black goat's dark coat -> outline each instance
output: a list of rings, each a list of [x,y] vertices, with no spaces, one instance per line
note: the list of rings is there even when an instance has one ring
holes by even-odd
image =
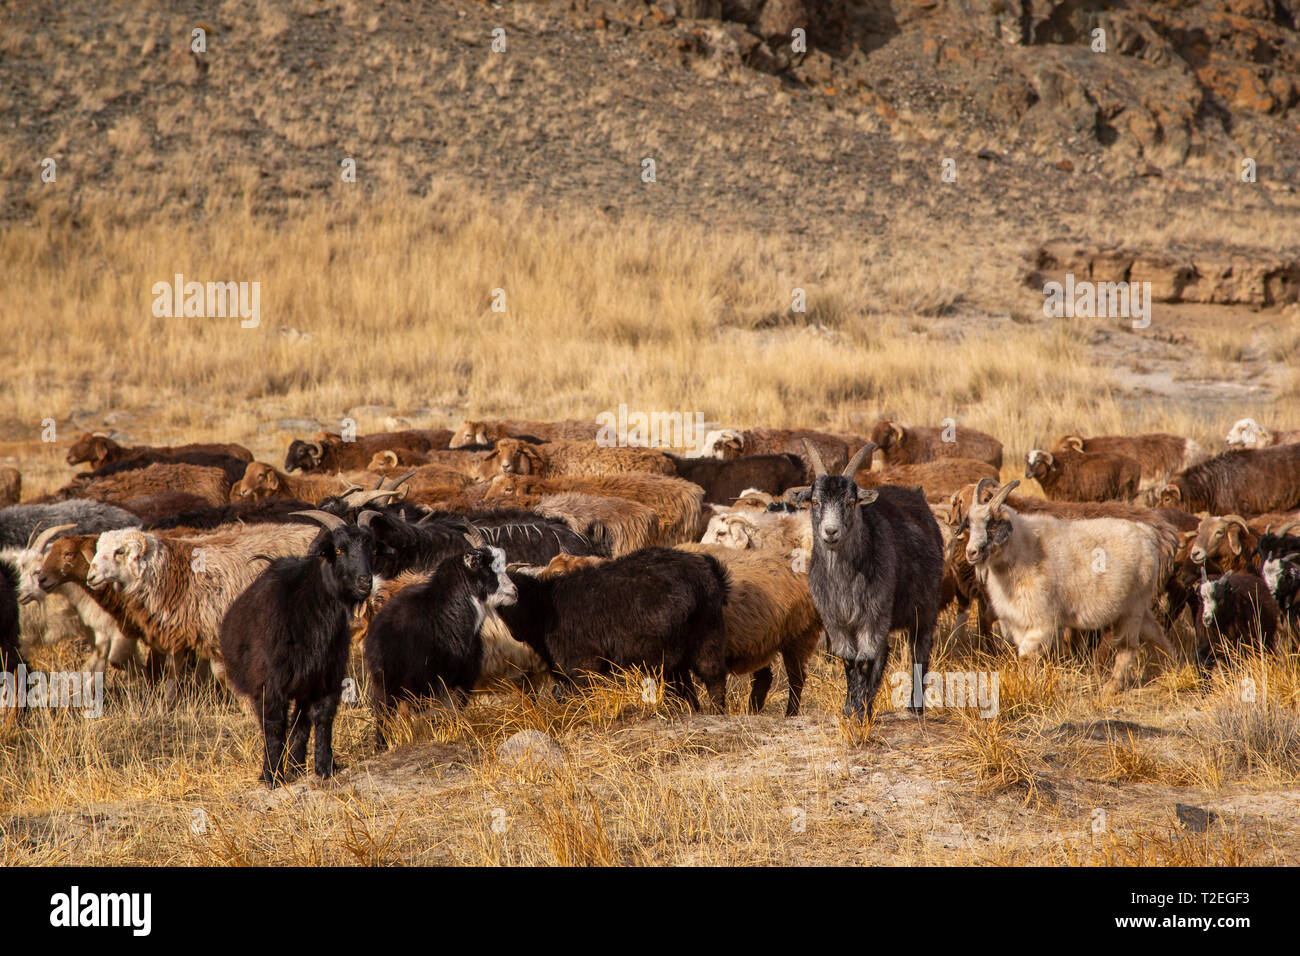
[[[295,499],[267,498],[249,501],[240,501],[220,506],[207,506],[179,512],[144,522],[143,529],[151,531],[181,527],[199,529],[213,529],[225,524],[240,522],[248,524],[261,523],[313,523],[311,519],[293,514],[315,508],[312,504]]]
[[[1212,620],[1198,628],[1198,662],[1203,666],[1214,660],[1218,651],[1225,646],[1246,643],[1271,647],[1275,639],[1280,615],[1278,605],[1262,579],[1252,573],[1233,573],[1211,581],[1215,599],[1215,606]]]
[[[865,494],[848,477],[822,476],[809,489],[813,504],[812,524],[814,547],[808,570],[811,596],[827,631],[831,651],[844,661],[847,685],[844,713],[860,719],[870,715],[889,652],[888,633],[904,629],[911,642],[914,672],[913,710],[921,712],[924,703],[916,691],[918,667],[921,678],[927,670],[938,614],[943,564],[941,533],[920,489],[884,485],[872,490],[878,495],[871,503],[854,504],[857,494]],[[822,538],[822,527],[832,512],[840,516],[840,544],[832,550]]]
[[[516,639],[531,646],[550,665],[558,681],[571,684],[580,672],[608,673],[612,667],[662,668],[669,687],[699,707],[690,679],[692,673],[702,679],[718,711],[725,711],[726,648],[723,613],[729,587],[726,571],[714,557],[662,548],[645,548],[612,560],[542,581],[518,572],[510,575],[519,593],[515,604],[498,610]]]
[[[677,476],[700,486],[705,491],[704,500],[711,503],[729,504],[741,496],[744,491],[752,488],[776,496],[790,488],[804,483],[805,467],[801,459],[793,454],[775,454],[748,456],[732,459],[702,458],[687,458],[667,453],[677,471]]]
[[[332,725],[338,707],[350,649],[349,611],[368,595],[371,586],[370,557],[374,542],[369,530],[350,526],[318,534],[305,557],[276,559],[231,605],[221,625],[220,641],[230,687],[250,699],[264,731],[266,746],[262,780],[272,786],[282,782],[286,732],[288,737],[288,771],[292,773],[304,769],[308,734],[315,730],[315,773],[325,778],[333,774]],[[287,713],[291,702],[294,706],[292,717]]]
[[[20,649],[20,623],[18,597],[17,593],[19,578],[16,568],[7,561],[0,561],[0,671],[12,673],[16,675],[19,667],[25,664]],[[0,720],[5,715],[0,710]]]
[[[499,589],[498,574],[492,565],[493,556],[487,548],[479,548],[444,559],[428,579],[409,585],[393,596],[377,613],[367,629],[364,658],[369,678],[369,689],[376,716],[376,745],[385,746],[384,719],[402,700],[434,696],[450,706],[464,703],[480,678],[485,648],[480,631],[488,600]]]

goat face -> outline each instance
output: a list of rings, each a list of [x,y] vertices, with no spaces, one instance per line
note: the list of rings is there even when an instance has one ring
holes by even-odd
[[[1199,591],[1202,603],[1202,622],[1207,628],[1212,625],[1217,608],[1220,588],[1219,583],[1222,579],[1209,580],[1204,578],[1199,585]]]
[[[145,535],[137,531],[122,530],[104,533],[100,535],[88,572],[86,582],[89,587],[97,589],[107,584],[123,586],[141,577],[148,549],[148,542]]]
[[[1235,555],[1241,555],[1243,549],[1242,538],[1244,525],[1235,519],[1229,521],[1222,518],[1208,517],[1202,520],[1197,532],[1195,541],[1189,553],[1191,560],[1198,565],[1205,564],[1208,558],[1222,558],[1226,538],[1226,546]]]
[[[516,603],[518,595],[516,585],[508,576],[504,550],[491,546],[471,548],[460,557],[466,571],[471,594],[475,602],[486,608],[506,606]]]
[[[1011,492],[1019,485],[1019,480],[1014,480],[999,488],[989,500],[981,502],[978,486],[965,522],[969,535],[966,545],[966,558],[972,566],[981,565],[1002,549],[1011,538],[1014,530],[1012,519],[1016,512],[1004,503]]]
[[[72,581],[85,582],[98,539],[97,535],[79,536],[71,535],[55,541],[46,554],[36,577],[36,582],[41,591],[48,593],[65,583]]]
[[[498,607],[512,605],[516,603],[518,596],[517,588],[507,574],[505,553],[501,548],[489,546],[485,549],[492,555],[491,571],[496,577],[496,589],[488,596],[487,603],[488,607]]]
[[[1165,486],[1160,493],[1159,506],[1179,510],[1183,510],[1183,497],[1181,487],[1175,483],[1170,483]]]
[[[725,459],[740,457],[743,453],[744,443],[744,438],[741,433],[733,429],[719,429],[707,433],[701,456]]]
[[[374,555],[375,539],[370,529],[349,525],[343,525],[335,528],[323,530],[314,541],[308,553],[324,562],[327,580],[331,580],[334,593],[346,603],[360,603],[370,595],[373,583],[371,562]]]
[[[540,472],[541,456],[530,444],[517,439],[503,438],[497,441],[494,451],[484,462],[488,472],[486,478],[498,472],[504,474],[534,475]]]
[[[247,499],[259,500],[279,494],[281,487],[280,477],[272,467],[263,463],[254,461],[247,465],[243,478],[232,486],[230,496],[232,501]]]
[[[878,491],[859,488],[851,477],[823,475],[817,478],[811,487],[811,521],[814,534],[814,541],[834,551],[839,549],[845,541],[857,534],[862,519],[857,509],[872,503],[878,498]]]
[[[755,527],[745,516],[736,514],[721,514],[711,518],[702,539],[702,543],[717,544],[737,550],[744,550],[750,547]]]

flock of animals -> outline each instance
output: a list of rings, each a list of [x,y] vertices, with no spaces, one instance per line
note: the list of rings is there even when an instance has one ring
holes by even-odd
[[[1278,647],[1300,624],[1300,432],[1271,431],[1248,419],[1234,425],[1218,455],[1175,435],[1070,436],[1026,456],[1024,478],[1001,484],[1002,443],[971,429],[879,423],[863,437],[802,429],[720,429],[690,458],[659,447],[607,447],[591,421],[467,421],[457,430],[411,430],[292,441],[281,471],[235,443],[126,448],[102,433],[82,435],[66,459],[90,467],[52,494],[21,504],[19,474],[0,472],[0,569],[0,665],[15,674],[33,647],[75,637],[90,642],[88,669],[140,670],[174,690],[208,673],[246,700],[266,736],[262,780],[273,786],[303,770],[313,733],[315,773],[332,774],[331,730],[354,646],[360,647],[381,748],[395,713],[426,705],[454,708],[505,681],[560,695],[592,675],[635,666],[662,670],[666,688],[698,709],[697,678],[714,708],[725,709],[727,675],[750,676],[749,710],[763,709],[778,656],[788,679],[787,715],[798,714],[808,661],[820,641],[845,664],[847,717],[868,717],[883,676],[892,632],[903,631],[924,674],[942,610],[955,604],[964,636],[974,608],[981,641],[999,629],[1026,659],[1049,653],[1061,629],[1095,636],[1098,660],[1114,655],[1110,691],[1133,683],[1142,644],[1172,658],[1171,627],[1190,611],[1199,663],[1207,668],[1226,645],[1246,641]],[[1032,477],[1047,497],[1018,495],[1015,488]]]

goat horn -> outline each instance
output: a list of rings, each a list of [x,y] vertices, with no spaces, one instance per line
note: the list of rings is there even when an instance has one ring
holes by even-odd
[[[330,513],[318,510],[305,510],[290,513],[295,516],[301,516],[310,518],[316,521],[329,530],[336,530],[339,528],[346,527],[346,522],[342,519]]]
[[[1235,523],[1239,523],[1248,531],[1250,530],[1249,526],[1244,518],[1236,514],[1228,514],[1221,517],[1225,524]]]
[[[1020,479],[1013,479],[998,490],[989,502],[990,509],[994,509],[1002,506],[1011,492],[1020,484]]]
[[[106,439],[111,440],[111,436],[110,433],[102,432],[92,432],[92,437],[102,438]]]
[[[1300,522],[1291,522],[1281,527],[1276,534],[1281,537],[1286,536],[1292,528],[1300,527]]]
[[[998,482],[993,478],[984,477],[980,479],[976,485],[973,501],[974,504],[983,504],[982,497],[986,484],[996,488]]]
[[[345,496],[345,500],[349,507],[354,508],[362,507],[370,502],[378,499],[388,497],[390,498],[397,493],[392,490],[377,490],[367,491],[359,490]]]
[[[814,467],[815,477],[821,477],[827,474],[824,464],[816,448],[805,438],[802,440],[807,453]]]
[[[382,517],[382,513],[372,510],[363,510],[357,518],[357,527],[368,527],[375,517]]]
[[[843,472],[843,476],[852,479],[864,459],[868,459],[878,446],[873,442],[868,442],[855,454],[846,466]]]
[[[69,523],[54,526],[42,531],[33,541],[29,543],[29,548],[34,551],[41,552],[53,537],[63,531],[77,527],[75,523]]]
[[[415,526],[421,526],[427,523],[433,519],[434,515],[434,511],[430,511],[415,522]]]

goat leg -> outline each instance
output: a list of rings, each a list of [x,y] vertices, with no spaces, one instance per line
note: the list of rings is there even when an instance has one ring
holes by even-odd
[[[289,719],[288,739],[287,776],[296,776],[306,771],[306,751],[311,728],[303,703],[299,701],[294,704]]]
[[[263,700],[258,716],[261,724],[264,737],[264,762],[260,780],[270,788],[278,787],[283,781],[282,767],[285,753],[285,740],[287,717],[287,702]]]
[[[772,666],[768,665],[757,670],[752,673],[748,709],[750,713],[761,713],[773,680]]]
[[[308,709],[308,716],[315,735],[314,760],[315,775],[323,779],[331,777],[336,770],[343,769],[341,765],[335,765],[332,746],[332,730],[341,695],[337,693],[312,701]]]

